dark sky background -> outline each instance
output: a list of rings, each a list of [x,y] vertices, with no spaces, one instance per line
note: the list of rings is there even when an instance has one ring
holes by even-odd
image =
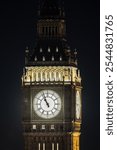
[[[0,121],[0,134],[1,138],[0,145],[1,143],[0,150],[23,150],[23,142],[21,124],[21,78],[22,72],[24,65],[24,52],[26,46],[32,47],[35,45],[36,37],[36,26],[37,16],[38,0],[12,0],[6,1],[1,0],[0,3],[0,92],[0,110],[1,114]],[[99,64],[99,32],[99,16],[100,18],[99,9],[99,0],[64,0],[65,4],[67,24],[67,30],[68,40],[72,48],[78,48],[78,53],[79,67],[81,71],[83,91],[82,98],[83,96],[83,118],[82,125],[81,146],[81,150],[99,150],[99,123],[100,125],[99,118],[100,113],[99,104]]]

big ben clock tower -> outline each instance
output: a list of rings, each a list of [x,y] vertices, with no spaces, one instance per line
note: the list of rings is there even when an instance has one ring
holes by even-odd
[[[25,65],[22,78],[23,97],[23,133],[25,144],[24,150],[80,150],[80,139],[81,117],[81,81],[80,72],[77,66],[77,50],[71,50],[66,39],[66,27],[65,14],[63,6],[59,4],[57,0],[44,0],[42,4],[40,5],[38,22],[37,23],[37,36],[38,34],[37,43],[35,47],[32,52],[26,47],[25,54]]]

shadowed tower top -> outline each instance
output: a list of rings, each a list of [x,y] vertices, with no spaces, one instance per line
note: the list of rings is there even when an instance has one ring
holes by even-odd
[[[27,65],[51,65],[51,66],[55,65],[70,66],[68,65],[76,66],[77,64],[76,51],[72,51],[69,46],[67,41],[66,34],[66,22],[63,4],[64,3],[59,0],[43,0],[39,8],[39,14],[37,24],[37,42],[32,54],[26,53],[26,61]]]
[[[41,6],[40,7],[40,17],[43,17],[56,18],[64,17],[64,10],[62,2],[59,0],[44,0]]]

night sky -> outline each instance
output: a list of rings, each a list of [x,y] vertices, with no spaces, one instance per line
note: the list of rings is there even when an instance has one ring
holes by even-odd
[[[2,144],[0,147],[1,150],[23,150],[23,142],[21,124],[21,78],[22,72],[24,65],[24,55],[25,47],[28,46],[33,49],[36,39],[36,24],[37,18],[38,0],[12,0],[6,1],[1,0],[0,3],[0,92],[0,110],[1,114],[0,121],[0,134],[1,138],[0,144]],[[72,49],[77,48],[78,50],[78,59],[79,67],[81,71],[83,91],[82,98],[83,96],[83,118],[82,125],[81,146],[81,150],[99,150],[99,117],[100,113],[99,104],[100,97],[99,88],[99,67],[100,63],[99,54],[99,32],[99,16],[100,18],[99,10],[99,0],[65,0],[65,5],[67,24],[67,34],[68,40]]]

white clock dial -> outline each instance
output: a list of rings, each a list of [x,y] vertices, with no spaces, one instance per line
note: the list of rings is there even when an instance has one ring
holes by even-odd
[[[79,91],[76,91],[76,119],[80,119],[81,117],[81,100]]]
[[[60,97],[55,91],[51,90],[43,90],[39,92],[34,98],[33,103],[33,107],[35,112],[39,117],[47,119],[52,118],[58,115],[61,109],[61,99]]]

